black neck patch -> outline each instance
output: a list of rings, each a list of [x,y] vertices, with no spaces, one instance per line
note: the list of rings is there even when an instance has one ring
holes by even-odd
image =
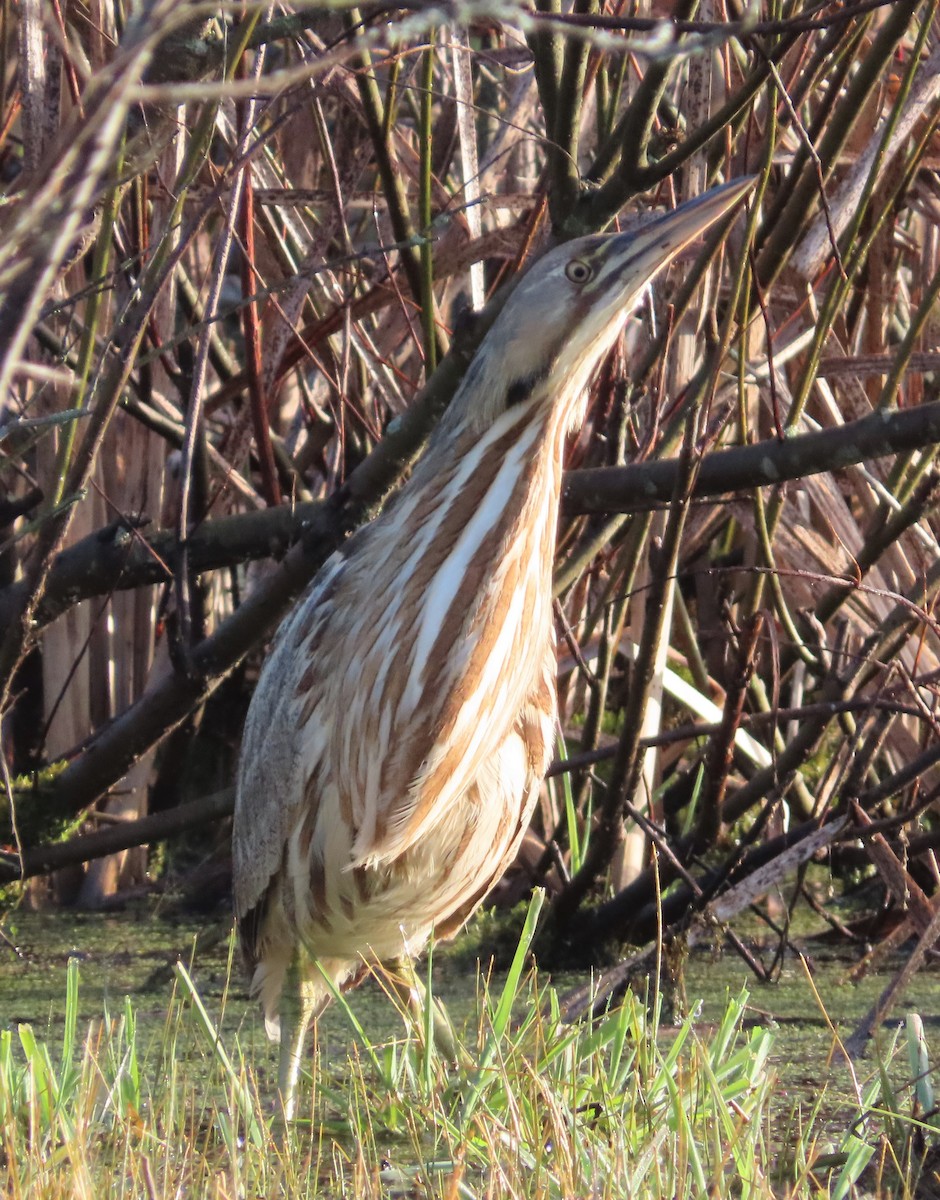
[[[509,385],[506,394],[506,408],[509,409],[530,399],[536,387],[547,378],[549,371],[539,371],[518,379]]]

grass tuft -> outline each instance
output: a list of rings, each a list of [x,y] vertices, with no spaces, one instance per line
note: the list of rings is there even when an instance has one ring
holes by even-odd
[[[245,1053],[240,1032],[225,1030],[224,1010],[210,1014],[188,969],[178,964],[165,1020],[148,1044],[140,1034],[133,1002],[80,1030],[78,1020],[79,967],[69,962],[62,1048],[54,1048],[28,1024],[0,1033],[0,1190],[9,1197],[148,1196],[354,1195],[364,1197],[690,1197],[853,1196],[874,1171],[879,1194],[905,1194],[937,1138],[932,1115],[924,1109],[933,1094],[923,1023],[911,1015],[892,1070],[883,1056],[840,1140],[821,1136],[821,1111],[787,1110],[770,1065],[773,1032],[747,1023],[748,990],[729,996],[720,1023],[700,1029],[693,1014],[675,1027],[663,1023],[658,997],[650,1006],[634,994],[596,1021],[565,1025],[555,989],[526,966],[540,901],[533,902],[512,968],[499,987],[481,980],[474,1014],[461,1033],[470,1066],[455,1067],[424,1047],[427,1030],[416,1020],[394,1039],[373,1042],[354,1016],[355,999],[338,998],[350,1020],[347,1050],[332,1059],[314,1042],[297,1121],[287,1132],[275,1124],[274,1070]],[[901,1057],[914,1075],[907,1092],[892,1083]]]

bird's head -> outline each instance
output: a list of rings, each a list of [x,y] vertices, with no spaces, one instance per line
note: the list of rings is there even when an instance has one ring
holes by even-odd
[[[485,338],[454,402],[472,421],[477,414],[485,427],[504,410],[525,403],[549,403],[569,421],[597,365],[612,345],[644,289],[671,260],[729,210],[753,187],[754,179],[743,179],[717,187],[669,212],[626,232],[582,237],[554,248],[537,261],[520,281]]]

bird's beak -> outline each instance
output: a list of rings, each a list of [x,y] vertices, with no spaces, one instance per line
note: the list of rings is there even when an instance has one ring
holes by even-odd
[[[626,285],[633,280],[650,281],[657,272],[732,208],[752,189],[756,181],[755,177],[746,177],[717,187],[636,229],[612,235],[605,257],[611,268],[602,274],[604,289],[618,281]]]

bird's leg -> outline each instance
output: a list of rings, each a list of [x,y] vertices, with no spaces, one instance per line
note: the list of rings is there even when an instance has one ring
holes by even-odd
[[[397,959],[390,974],[392,985],[405,1006],[413,1016],[423,1034],[426,1013],[430,1002],[431,1034],[434,1045],[443,1058],[458,1064],[462,1058],[459,1042],[446,1008],[437,997],[428,997],[427,989],[415,970],[413,960],[406,958]]]
[[[322,1004],[316,984],[305,970],[306,962],[302,960],[302,951],[294,955],[286,977],[281,999],[280,1012],[281,1024],[278,1079],[280,1099],[285,1122],[291,1122],[296,1115],[297,1099],[297,1088],[307,1031],[311,1021]]]

